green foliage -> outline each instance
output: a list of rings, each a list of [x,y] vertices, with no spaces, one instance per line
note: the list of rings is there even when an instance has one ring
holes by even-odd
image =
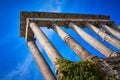
[[[114,77],[113,75],[112,80],[117,80],[115,76]]]
[[[76,62],[73,62],[63,58],[58,60],[57,65],[59,66],[58,70],[59,68],[58,76],[58,80],[105,80],[103,79],[102,78],[100,74],[99,69],[97,65],[97,62],[91,61]]]

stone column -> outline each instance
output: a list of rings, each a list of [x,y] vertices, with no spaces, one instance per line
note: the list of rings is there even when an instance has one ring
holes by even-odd
[[[120,39],[120,32],[119,32],[116,30],[112,28],[107,26],[108,25],[101,25],[103,29],[107,32],[112,34],[118,38]]]
[[[118,25],[114,24],[112,24],[111,27],[117,31],[120,32],[120,29]]]
[[[116,26],[118,31],[120,32],[120,26]]]
[[[54,75],[48,65],[41,53],[38,48],[35,44],[35,42],[31,40],[32,41],[28,41],[27,44],[29,48],[31,51],[31,52],[35,59],[37,64],[38,64],[38,66],[45,80],[56,80],[55,76]]]
[[[33,32],[36,36],[39,42],[47,54],[50,59],[51,59],[52,63],[56,66],[56,63],[57,59],[62,58],[62,57],[56,49],[51,43],[44,33],[42,31],[34,22],[30,22],[30,28],[31,28]]]
[[[109,57],[113,52],[113,51],[103,44],[97,40],[93,37],[91,36],[80,28],[76,25],[72,23],[70,23],[69,26],[71,28],[77,32],[80,36],[81,37],[87,42],[100,52],[107,57]]]
[[[120,30],[120,26],[117,26],[119,30]]]
[[[88,23],[87,22],[86,27],[88,27],[89,28],[97,34],[104,40],[105,40],[117,48],[120,49],[120,41],[117,40],[106,33],[104,31],[100,30],[94,26]]]
[[[81,58],[83,59],[81,60],[85,60],[88,59],[91,55],[82,47],[71,37],[65,32],[56,24],[53,24],[52,26],[53,28],[58,34],[69,46],[70,47],[71,47],[76,54]]]

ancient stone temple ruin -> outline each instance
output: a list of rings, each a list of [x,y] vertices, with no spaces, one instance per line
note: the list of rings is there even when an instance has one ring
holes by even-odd
[[[114,75],[116,79],[120,80],[120,57],[119,52],[115,52],[112,50],[107,46],[102,43],[89,34],[85,32],[82,28],[87,28],[91,30],[101,37],[101,38],[120,50],[120,27],[117,25],[116,25],[114,21],[110,20],[110,16],[102,15],[81,14],[75,14],[57,13],[38,12],[21,12],[20,17],[20,36],[25,38],[27,44],[36,61],[45,80],[56,80],[56,78],[53,74],[47,63],[42,55],[35,42],[35,40],[34,36],[36,36],[37,39],[43,48],[50,59],[54,65],[56,69],[60,70],[59,69],[58,65],[55,64],[56,63],[58,59],[62,58],[61,54],[58,51],[49,40],[40,28],[43,27],[45,27],[53,29],[61,38],[83,61],[88,60],[93,60],[98,61],[98,65],[100,69],[104,74],[104,76],[109,76],[107,77],[111,80]],[[96,56],[98,55],[91,55],[91,53],[87,51],[85,47],[82,47],[79,43],[63,30],[62,31],[61,27],[70,28],[73,30],[88,43],[105,56],[107,57],[103,59],[98,57]]]

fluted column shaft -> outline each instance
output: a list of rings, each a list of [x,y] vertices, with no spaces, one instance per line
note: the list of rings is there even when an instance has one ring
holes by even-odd
[[[100,52],[104,55],[108,57],[110,55],[114,52],[106,46],[102,44],[102,43],[98,41],[87,33],[81,29],[76,25],[72,23],[70,23],[69,26],[70,27],[74,30],[87,42]]]
[[[83,48],[71,37],[58,26],[59,25],[53,24],[53,27],[54,29],[58,34],[69,46],[70,47],[71,47],[76,54],[81,58],[83,59],[81,60],[85,60],[91,56],[87,51]]]
[[[115,36],[120,39],[120,32],[119,32],[116,30],[112,28],[107,26],[108,25],[101,25],[103,29],[109,33],[113,34]]]
[[[39,42],[47,54],[48,56],[51,60],[54,65],[56,65],[57,58],[58,59],[62,57],[56,49],[51,43],[44,33],[42,31],[34,22],[30,22],[30,27],[36,36]]]
[[[94,26],[88,23],[87,22],[86,27],[88,27],[89,28],[97,34],[104,40],[105,40],[117,48],[120,49],[120,41],[117,40],[112,37],[106,33],[101,30],[100,30]]]
[[[27,44],[32,53],[32,54],[34,57],[36,61],[36,63],[37,63],[40,70],[45,80],[56,80],[55,76],[54,75],[48,65],[44,58],[39,50],[37,46],[36,46],[34,41],[28,41]]]

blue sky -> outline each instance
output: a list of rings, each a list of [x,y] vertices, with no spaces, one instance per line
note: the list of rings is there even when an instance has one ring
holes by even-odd
[[[43,80],[43,78],[29,49],[28,49],[24,38],[22,38],[19,36],[20,24],[20,11],[35,11],[54,12],[70,13],[89,14],[102,14],[109,15],[111,16],[111,20],[114,20],[116,24],[120,25],[120,0],[0,0],[0,46],[0,80]],[[42,28],[43,31],[48,33],[46,33],[46,34],[50,40],[64,57],[70,60],[75,61],[80,61],[80,60],[74,53],[61,39],[54,31],[50,29]],[[78,36],[75,32],[70,29],[64,29],[63,27],[63,31],[64,30],[67,32],[74,38],[84,47],[93,54],[101,57],[105,57],[104,56],[100,54],[100,53]],[[91,31],[87,29],[83,29],[91,35],[93,36],[103,43],[108,46],[115,51],[117,51],[117,49],[112,46],[108,43],[107,42],[103,42],[102,39],[95,34]],[[38,41],[36,41],[40,49],[50,66],[54,73],[54,67],[50,61],[42,48],[38,43]]]

